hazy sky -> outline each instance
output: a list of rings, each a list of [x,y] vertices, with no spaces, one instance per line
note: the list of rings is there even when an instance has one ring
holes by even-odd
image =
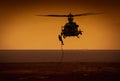
[[[61,30],[61,26],[62,26],[67,22],[67,18],[39,17],[34,15],[41,14],[41,15],[54,14],[69,14],[70,12],[74,14],[78,14],[83,13],[90,12],[94,13],[101,12],[104,13],[99,15],[94,15],[81,17],[77,17],[74,19],[76,23],[80,26],[79,28],[84,31],[82,36],[79,39],[75,37],[67,38],[64,40],[65,46],[64,44],[64,49],[111,49],[115,49],[120,50],[120,9],[119,11],[120,5],[120,1],[118,0],[5,0],[1,0],[0,3],[0,49],[60,49],[60,43],[58,39],[58,34],[60,34]]]

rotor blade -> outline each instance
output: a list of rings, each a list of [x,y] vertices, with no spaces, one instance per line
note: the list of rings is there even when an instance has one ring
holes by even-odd
[[[72,15],[75,17],[76,16],[83,16],[92,15],[103,14],[101,13],[83,13],[81,14]]]
[[[38,16],[46,16],[57,17],[68,17],[68,15],[35,15]]]
[[[71,15],[73,14],[63,15],[35,15],[38,16],[44,16],[57,17],[71,17],[82,16],[93,15],[102,14],[100,13],[81,13],[83,14],[79,14]]]

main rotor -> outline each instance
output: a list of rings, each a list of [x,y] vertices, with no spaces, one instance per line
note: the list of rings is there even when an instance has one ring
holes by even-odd
[[[83,16],[92,15],[101,14],[99,13],[87,13],[75,14],[74,15],[70,13],[67,15],[35,15],[38,16],[44,16],[57,17],[72,17]]]
[[[43,16],[56,17],[68,17],[68,21],[69,23],[73,22],[74,17],[73,19],[73,17],[84,16],[92,15],[101,14],[99,13],[87,13],[75,14],[74,15],[70,13],[67,15],[35,15],[38,16]]]

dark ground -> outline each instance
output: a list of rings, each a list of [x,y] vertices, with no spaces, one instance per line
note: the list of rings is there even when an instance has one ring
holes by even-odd
[[[62,63],[48,62],[42,63],[1,63],[0,66],[0,81],[120,81],[120,63],[80,63],[70,62]]]

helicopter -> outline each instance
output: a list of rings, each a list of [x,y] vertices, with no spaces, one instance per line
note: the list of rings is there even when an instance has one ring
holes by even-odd
[[[76,36],[78,38],[79,38],[80,34],[81,36],[83,31],[80,29],[78,29],[79,25],[77,24],[75,23],[77,22],[73,22],[74,18],[75,17],[82,16],[93,15],[100,14],[98,13],[88,13],[74,14],[74,15],[70,13],[67,15],[35,15],[38,16],[44,16],[57,17],[67,17],[68,18],[68,22],[63,26],[61,28],[61,33],[62,34],[58,35],[59,41],[61,41],[61,44],[64,45],[63,40],[62,38],[66,39],[64,38],[69,37]]]

